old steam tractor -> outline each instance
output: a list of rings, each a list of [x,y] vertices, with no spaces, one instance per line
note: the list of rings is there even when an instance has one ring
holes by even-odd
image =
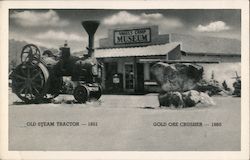
[[[95,59],[93,55],[94,51],[93,47],[94,43],[94,35],[99,25],[99,21],[83,21],[82,24],[89,36],[89,43],[87,48],[88,54],[81,57],[75,57],[70,54],[70,49],[66,44],[60,48],[61,55],[58,59],[52,56],[41,56],[44,55],[53,55],[51,51],[47,50],[41,55],[39,48],[33,44],[29,44],[23,47],[21,54],[21,63],[13,71],[11,75],[12,83],[12,92],[16,94],[21,100],[27,103],[39,103],[52,99],[57,96],[61,93],[61,89],[63,85],[63,76],[70,76],[73,83],[73,95],[76,101],[83,103],[90,99],[99,99],[101,96],[101,88],[100,84],[101,76],[101,66],[99,62]]]

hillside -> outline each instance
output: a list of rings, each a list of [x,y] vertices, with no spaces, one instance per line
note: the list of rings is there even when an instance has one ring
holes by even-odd
[[[10,39],[9,42],[9,69],[10,69],[21,63],[21,59],[20,59],[22,47],[28,44],[27,42],[23,41],[17,41],[13,39]]]

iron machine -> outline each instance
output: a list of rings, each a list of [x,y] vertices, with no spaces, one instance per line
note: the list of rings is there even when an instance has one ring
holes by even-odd
[[[27,103],[40,103],[54,98],[60,94],[63,84],[63,76],[70,76],[73,83],[73,95],[76,101],[83,103],[90,99],[98,99],[101,97],[102,91],[100,83],[101,83],[101,66],[100,64],[93,55],[94,51],[94,35],[99,25],[99,21],[83,21],[82,25],[88,34],[89,38],[89,41],[87,49],[88,50],[88,54],[81,57],[72,56],[69,48],[66,43],[60,49],[61,56],[59,58],[55,57],[51,51],[47,50],[42,53],[42,54],[37,46],[33,44],[29,44],[23,47],[21,54],[21,63],[13,71],[11,75],[12,83],[12,92],[16,94],[21,100]]]

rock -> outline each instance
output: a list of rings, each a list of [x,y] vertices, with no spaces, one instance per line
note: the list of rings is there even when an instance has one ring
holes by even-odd
[[[180,92],[165,92],[167,93],[163,93],[159,94],[158,98],[159,100],[160,106],[168,107],[173,106],[176,108],[182,108],[183,106],[183,101],[182,96]]]
[[[192,90],[182,93],[183,99],[185,106],[186,107],[192,107],[199,103],[200,101],[200,94],[199,92],[194,90]]]
[[[204,92],[208,93],[209,96],[218,95],[219,95],[219,93],[223,90],[218,81],[214,80],[207,81],[205,80],[201,80],[201,81],[197,83],[197,85],[195,89],[196,90],[200,92]]]
[[[162,85],[168,80],[168,76],[170,78],[171,75],[175,75],[177,71],[177,69],[175,67],[165,63],[160,62],[158,63],[157,63],[151,67],[151,72],[153,75],[158,84]]]
[[[206,93],[202,92],[200,92],[200,103],[205,105],[208,106],[215,105],[215,103],[213,99]]]
[[[200,103],[207,105],[215,105],[214,101],[205,93],[197,91],[196,89],[204,90],[205,91],[209,91],[213,94],[221,91],[221,88],[217,85],[216,81],[210,82],[206,82],[202,83],[203,67],[195,64],[186,64],[180,63],[174,64],[170,64],[159,62],[151,67],[151,71],[157,83],[161,86],[162,92],[158,97],[160,106],[168,107],[173,106],[177,108],[187,107],[191,107],[195,106]]]
[[[185,64],[181,63],[173,64],[169,64],[160,62],[158,63],[157,63],[151,67],[151,71],[157,83],[161,86],[162,90],[166,92],[173,91],[177,91],[181,92],[194,89],[197,85],[197,82],[201,80],[202,79],[203,71],[203,67],[195,64]]]
[[[225,97],[233,94],[232,93],[231,91],[222,90],[222,91],[218,93],[219,95]]]
[[[164,93],[160,93],[158,96],[158,98],[160,106],[161,108],[161,106],[168,107],[170,106],[170,93],[168,92]]]
[[[183,108],[183,101],[182,96],[180,92],[173,92],[170,99],[170,104],[172,105],[176,108]]]
[[[160,105],[160,107],[170,107],[172,106],[176,108],[193,107],[197,105],[198,104],[202,104],[206,106],[215,105],[215,103],[211,97],[207,94],[202,92],[199,92],[194,90],[190,90],[181,94],[180,92],[164,92],[160,93],[158,97]]]

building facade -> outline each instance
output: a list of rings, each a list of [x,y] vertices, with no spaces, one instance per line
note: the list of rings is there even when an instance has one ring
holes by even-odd
[[[230,53],[220,48],[216,50],[212,50],[206,49],[211,47],[215,49],[217,48],[209,45],[207,48],[201,48],[208,45],[202,46],[203,44],[183,35],[171,34],[159,34],[158,26],[143,26],[141,27],[134,27],[110,29],[108,32],[108,38],[100,39],[99,44],[99,48],[95,50],[95,57],[103,63],[102,78],[102,85],[105,93],[137,93],[154,92],[160,90],[153,78],[150,72],[150,68],[156,61],[181,60],[216,60],[221,62],[228,61],[240,61],[240,53]],[[193,47],[190,45],[197,45]]]

